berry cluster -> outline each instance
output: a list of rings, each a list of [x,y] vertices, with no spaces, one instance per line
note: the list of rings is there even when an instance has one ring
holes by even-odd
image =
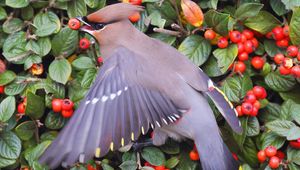
[[[255,38],[255,34],[253,31],[246,29],[241,32],[236,30],[230,31],[228,37],[222,37],[218,37],[216,33],[212,30],[210,29],[205,31],[204,36],[206,39],[211,40],[218,38],[217,43],[218,48],[224,48],[228,47],[229,43],[228,38],[231,42],[232,43],[237,44],[238,48],[238,60],[234,65],[234,71],[237,72],[242,73],[246,70],[246,66],[244,62],[248,60],[249,58],[249,54],[253,53],[257,48],[258,48],[259,44],[258,40]],[[254,56],[251,60],[251,64],[255,69],[260,70],[263,68],[265,62],[263,58],[259,56]]]
[[[269,39],[274,39],[276,41],[276,45],[279,47],[284,48],[288,47],[290,39],[289,34],[289,27],[290,26],[286,25],[283,27],[278,26],[274,28],[273,28],[271,32],[267,33],[266,36]]]
[[[53,99],[52,102],[52,109],[54,112],[61,113],[61,114],[63,117],[68,118],[72,116],[74,111],[73,109],[74,105],[74,103],[69,99]]]
[[[278,168],[282,160],[284,159],[285,155],[283,152],[279,151],[277,151],[276,147],[272,146],[269,146],[264,149],[265,150],[260,150],[257,154],[258,161],[262,163],[268,160],[269,162],[269,164],[268,164],[270,168],[274,169]]]
[[[290,146],[296,149],[300,149],[300,138],[299,138],[296,140],[290,141],[289,144]]]
[[[19,103],[17,107],[17,111],[20,115],[24,115],[25,113],[26,108],[26,104],[27,100],[26,97],[22,99],[24,100],[21,101],[21,103]]]
[[[148,162],[145,162],[144,165],[145,166],[153,168],[155,170],[171,170],[167,168],[163,165],[157,166],[152,165]]]
[[[257,116],[259,110],[261,105],[260,104],[259,100],[264,99],[267,97],[267,93],[265,89],[263,87],[259,86],[255,86],[253,89],[247,92],[246,96],[245,96],[242,104],[236,107],[236,111],[237,111],[239,117],[246,115],[247,116]]]
[[[4,94],[5,86],[0,86],[0,94]]]

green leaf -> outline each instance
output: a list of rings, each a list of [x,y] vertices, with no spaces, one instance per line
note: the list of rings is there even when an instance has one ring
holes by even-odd
[[[285,52],[285,50],[280,48],[277,46],[275,41],[271,40],[264,40],[264,44],[265,50],[269,56],[273,58],[275,55],[279,53],[284,54]]]
[[[47,115],[46,119],[45,120],[45,126],[50,129],[55,130],[60,129],[65,125],[66,121],[66,119],[59,113],[55,113],[52,111],[50,111]]]
[[[300,43],[300,31],[299,33],[300,25],[300,7],[297,8],[293,10],[293,14],[290,22],[289,29],[289,34],[291,41],[294,45],[299,45]]]
[[[84,88],[90,88],[92,84],[96,78],[97,74],[97,70],[95,69],[88,69],[85,73],[83,77],[81,82],[81,86]]]
[[[237,75],[226,79],[222,87],[223,91],[230,101],[234,102],[239,103],[244,96],[246,95],[247,91],[251,90],[253,86],[252,83],[251,78],[247,75],[246,74],[242,77],[238,76]]]
[[[4,168],[15,163],[17,161],[14,159],[10,159],[4,158],[0,156],[0,168]]]
[[[123,162],[128,161],[132,160],[130,161],[136,161],[137,159],[136,153],[131,151],[127,151],[129,152],[125,152],[122,156],[122,160]]]
[[[299,104],[300,104],[300,87],[298,86],[295,87],[295,88],[289,91],[285,92],[281,92],[279,93],[281,97],[285,100],[289,100],[289,99],[294,101]]]
[[[16,159],[19,157],[21,150],[21,142],[19,138],[12,132],[8,131],[9,132],[1,133],[0,136],[0,157],[6,158],[9,159]]]
[[[18,137],[23,140],[29,140],[34,134],[36,127],[34,122],[32,121],[25,121],[18,125],[15,129],[15,131]]]
[[[227,71],[230,66],[234,61],[238,54],[238,49],[236,44],[231,44],[233,45],[229,45],[227,48],[223,49],[216,49],[213,53],[218,62],[218,66],[220,69],[222,73],[228,72]]]
[[[256,16],[260,11],[262,9],[264,5],[260,3],[244,3],[238,7],[235,13],[235,18],[239,19],[237,20],[242,20],[247,18]]]
[[[262,119],[264,122],[268,122],[276,120],[281,117],[281,109],[280,105],[279,105],[275,103],[269,103],[266,107],[261,110],[259,116],[261,121]]]
[[[166,23],[166,19],[163,19],[160,12],[159,11],[155,11],[151,13],[150,14],[147,18],[146,20],[149,20],[151,24],[151,25],[156,26],[160,28],[163,28],[164,27]]]
[[[23,20],[31,20],[34,16],[34,10],[32,6],[30,5],[26,7],[21,9],[21,16]]]
[[[34,161],[38,159],[50,144],[52,142],[50,141],[45,141],[41,143],[35,147],[31,149],[26,151],[25,154],[25,158],[31,166],[33,165]]]
[[[78,40],[78,32],[70,29],[70,28],[65,27],[57,34],[56,34],[52,40],[52,51],[54,56],[64,56],[66,57],[70,55],[77,49],[78,45],[77,46]]]
[[[276,121],[269,122],[266,124],[265,125],[266,127],[275,133],[279,135],[284,137],[288,136],[288,134],[291,128],[296,126],[293,122],[289,121],[281,120],[274,120]]]
[[[148,17],[147,12],[146,10],[140,13],[141,16],[138,22],[134,23],[134,26],[139,30],[142,32],[146,32],[148,28],[148,24],[147,26],[144,21],[146,21],[144,20]]]
[[[217,77],[223,75],[223,74],[218,66],[217,59],[214,57],[210,56],[206,62],[202,66],[203,71],[210,77]]]
[[[298,140],[296,139],[300,138],[300,128],[296,126],[292,127],[289,131],[287,136],[287,140],[291,141],[292,140]]]
[[[45,38],[39,38],[37,42],[37,43],[39,47],[38,55],[39,54],[41,56],[45,56],[50,52],[51,48],[51,42],[49,38],[47,37],[43,37]]]
[[[273,10],[277,15],[281,16],[289,12],[285,7],[285,6],[280,0],[272,1],[274,0],[270,1],[270,4]]]
[[[99,0],[84,0],[87,6],[91,8],[95,8],[99,6]]]
[[[190,35],[192,36],[188,36],[180,45],[178,49],[181,53],[189,58],[195,64],[199,66],[201,66],[208,58],[211,52],[211,46],[209,42],[202,37],[197,35]]]
[[[300,165],[300,150],[291,148],[292,147],[288,147],[287,152],[287,154],[288,160],[298,165]]]
[[[24,66],[24,70],[26,70],[32,67],[32,65],[36,63],[40,63],[42,62],[42,58],[39,56],[34,54],[29,56],[28,56],[25,61]]]
[[[172,140],[167,140],[165,144],[160,147],[160,149],[164,152],[168,154],[172,154],[172,155],[180,153],[180,149],[179,144]]]
[[[217,5],[219,0],[202,0],[201,2],[200,0],[200,5],[201,9],[205,9],[210,8],[211,10],[211,8],[216,10],[217,9]]]
[[[300,104],[296,104],[295,102],[291,100],[288,100],[286,101],[282,104],[280,117],[279,117],[276,119],[287,120],[292,121],[294,116],[295,117],[297,117],[293,115],[300,115]]]
[[[7,97],[3,100],[2,101],[0,105],[0,122],[5,122],[9,120],[12,116],[15,110],[16,106],[16,102],[14,96],[9,96]]]
[[[83,56],[81,57],[80,57],[72,62],[72,66],[77,69],[80,70],[84,70],[92,68],[95,68],[96,67],[92,59],[88,57],[84,56]]]
[[[29,91],[26,96],[27,97],[27,101],[26,105],[25,114],[32,118],[33,119],[38,119],[42,117],[44,113],[45,105],[44,98],[37,95]]]
[[[300,5],[300,1],[296,0],[281,0],[284,5],[285,5],[286,9],[292,9],[296,7],[299,7]]]
[[[279,92],[283,92],[291,90],[296,84],[295,78],[291,77],[293,76],[289,76],[279,75],[281,74],[277,71],[275,72],[270,72],[265,78],[265,82],[271,89]]]
[[[67,11],[69,18],[72,18],[80,16],[85,16],[87,13],[87,8],[85,2],[82,0],[71,0],[73,1],[69,1],[68,4],[67,9],[68,9]]]
[[[7,70],[5,72],[0,74],[0,86],[6,85],[13,81],[16,77],[16,75],[13,71]]]
[[[50,35],[59,31],[60,29],[60,21],[56,14],[52,12],[46,12],[44,13],[40,13],[36,15],[33,21],[33,23],[36,29],[35,34],[40,37],[44,37]]]
[[[23,21],[21,19],[17,18],[13,18],[9,20],[7,20],[5,21],[2,26],[4,32],[10,34],[21,30],[23,26]]]
[[[65,84],[66,84],[71,74],[72,69],[70,63],[65,59],[57,59],[59,60],[55,60],[50,64],[49,69],[49,74],[52,80],[53,80],[60,83]]]
[[[165,167],[169,169],[170,169],[174,168],[178,165],[179,161],[178,157],[172,157],[166,161]]]
[[[28,6],[30,1],[28,0],[6,0],[5,2],[7,6],[9,6],[13,8],[22,8],[27,6],[27,4]]]
[[[178,165],[176,166],[176,170],[197,170],[200,168],[197,166],[198,162],[194,161],[193,161],[189,158],[189,154],[190,150],[185,149],[184,151],[180,152],[179,159],[180,160]]]
[[[166,162],[165,157],[162,151],[157,148],[153,147],[147,147],[143,149],[141,154],[144,159],[152,165],[158,166],[162,165]]]
[[[244,143],[246,138],[246,136],[248,129],[247,131],[248,125],[248,117],[243,117],[241,118],[240,119],[241,125],[243,129],[243,130],[242,134],[239,134],[233,133],[233,136],[235,140],[241,149],[242,148],[244,147]]]
[[[11,96],[19,94],[23,92],[27,85],[27,83],[23,83],[23,81],[27,78],[25,77],[18,76],[13,82],[6,86],[5,87],[5,94],[9,95],[13,95]]]
[[[257,155],[258,150],[257,152],[256,146],[252,139],[250,138],[246,138],[245,142],[244,143],[243,150],[242,148],[243,157],[247,163],[253,167],[257,166],[258,162]]]
[[[161,33],[154,33],[149,35],[153,38],[155,38],[166,43],[170,45],[173,45],[175,43],[176,39],[176,37],[174,36],[169,35]]]
[[[123,162],[119,167],[122,169],[120,170],[130,170],[137,169],[138,166],[136,161],[127,161]]]
[[[228,14],[218,12],[214,10],[211,10],[206,13],[205,14],[204,19],[205,17],[205,23],[211,28],[218,33],[225,36],[226,35],[228,35],[228,31],[229,21],[230,15]]]
[[[0,20],[2,20],[6,18],[7,16],[7,14],[4,8],[2,7],[0,7]]]
[[[254,30],[263,34],[265,34],[271,31],[275,26],[280,25],[280,21],[271,14],[269,12],[265,11],[260,11],[256,16],[246,19],[244,23],[245,25],[246,26]]]
[[[260,130],[260,126],[257,118],[255,117],[249,117],[248,120],[247,136],[255,136],[259,134]]]
[[[261,138],[262,144],[260,149],[262,150],[269,146],[274,146],[278,149],[280,149],[284,144],[286,140],[286,138],[284,137],[282,137],[273,132],[269,131],[267,132],[262,134]]]

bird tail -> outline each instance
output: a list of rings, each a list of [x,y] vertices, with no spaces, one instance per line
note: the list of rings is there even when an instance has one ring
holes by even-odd
[[[240,122],[237,116],[237,113],[233,105],[228,99],[225,95],[218,87],[214,86],[212,82],[209,88],[209,91],[205,92],[212,100],[225,119],[231,127],[235,132],[240,134],[243,130],[241,126]]]
[[[207,133],[208,136],[202,137],[204,136],[200,134],[196,134],[194,140],[196,146],[199,154],[202,167],[203,170],[238,170],[239,166],[237,162],[238,161],[235,161],[231,153],[228,148],[223,141],[219,133]]]

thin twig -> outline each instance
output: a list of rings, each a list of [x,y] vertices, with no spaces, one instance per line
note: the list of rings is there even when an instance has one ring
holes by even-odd
[[[169,30],[161,28],[153,28],[153,30],[154,32],[166,34],[174,36],[181,37],[182,36],[180,32],[176,31]]]

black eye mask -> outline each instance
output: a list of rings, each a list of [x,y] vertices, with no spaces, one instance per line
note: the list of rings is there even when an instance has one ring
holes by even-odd
[[[77,17],[78,21],[79,20],[86,25],[91,27],[91,28],[95,30],[99,30],[103,29],[106,25],[113,23],[113,22],[106,23],[98,22],[89,22],[86,16],[82,17]]]

